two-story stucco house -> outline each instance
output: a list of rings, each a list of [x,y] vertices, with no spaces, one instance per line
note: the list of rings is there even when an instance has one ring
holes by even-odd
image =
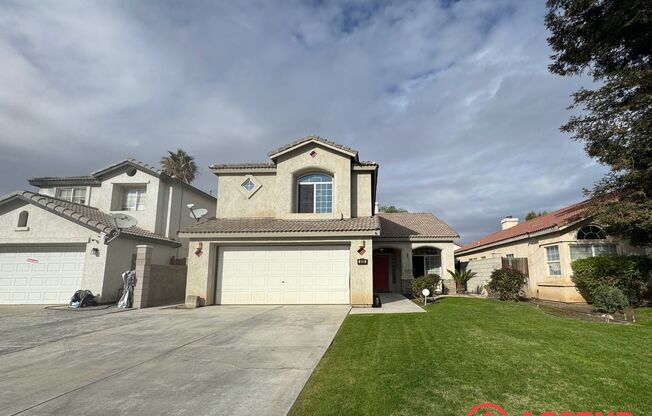
[[[85,176],[33,178],[29,181],[38,191],[17,191],[0,197],[0,304],[50,304],[67,303],[75,290],[88,289],[99,295],[102,302],[116,301],[122,282],[120,273],[133,268],[135,247],[139,244],[152,245],[156,263],[169,264],[173,258],[185,258],[189,246],[178,237],[179,229],[195,221],[190,215],[187,204],[208,208],[210,215],[214,215],[216,198],[192,186],[174,180],[153,167],[129,158]],[[111,216],[115,213],[125,213],[137,219],[137,225],[119,233]]]
[[[378,214],[374,213],[378,174],[378,163],[359,161],[358,151],[315,136],[310,136],[269,152],[269,163],[211,165],[211,170],[217,177],[218,184],[216,216],[183,229],[180,236],[190,240],[186,294],[199,298],[200,304],[349,304],[366,306],[372,304],[374,292],[408,292],[413,277],[435,272],[445,277],[445,270],[454,268],[454,240],[459,237],[454,230],[430,213]]]
[[[478,273],[475,278],[468,282],[467,287],[471,290],[480,292],[489,279],[491,270],[500,267],[501,258],[526,258],[528,267],[528,290],[531,297],[554,301],[569,302],[586,302],[572,279],[573,273],[571,266],[572,261],[581,258],[614,254],[646,254],[644,249],[634,247],[621,239],[607,235],[601,226],[593,222],[586,212],[592,200],[586,200],[521,223],[515,217],[508,217],[501,220],[501,230],[459,248],[455,253],[456,257],[465,267]]]

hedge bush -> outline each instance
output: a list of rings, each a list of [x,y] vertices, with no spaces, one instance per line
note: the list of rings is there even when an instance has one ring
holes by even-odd
[[[486,286],[489,296],[497,298],[501,300],[509,300],[518,301],[522,288],[526,282],[526,278],[524,274],[517,270],[511,269],[497,269],[492,272],[490,280]]]
[[[439,275],[435,274],[428,274],[428,275],[420,277],[413,279],[411,286],[413,295],[416,297],[423,298],[423,294],[422,293],[423,289],[428,289],[433,295],[438,284],[441,279]]]
[[[594,303],[596,290],[600,287],[607,286],[620,289],[627,297],[629,305],[636,307],[640,306],[647,290],[648,283],[652,277],[652,259],[645,256],[631,256],[616,255],[585,258],[573,261],[571,265],[574,274],[573,279],[586,298],[589,303]]]
[[[610,314],[622,310],[627,307],[630,302],[623,291],[615,287],[604,285],[596,287],[593,294],[593,305],[600,311],[606,312]]]

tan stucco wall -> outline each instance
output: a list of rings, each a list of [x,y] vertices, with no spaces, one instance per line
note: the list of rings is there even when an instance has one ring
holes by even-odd
[[[240,190],[241,186],[249,175],[242,173],[238,174],[230,173],[220,174],[217,183],[217,207],[216,216],[223,218],[248,217],[276,217],[275,207],[277,198],[276,177],[274,172],[264,173],[255,173],[250,175],[262,186],[248,199]]]
[[[316,144],[310,144],[286,153],[278,158],[276,171],[266,172],[219,173],[217,181],[217,209],[216,216],[222,218],[247,217],[271,217],[289,219],[320,219],[347,218],[373,215],[372,186],[372,173],[367,171],[353,171],[350,157]],[[296,181],[298,177],[313,172],[322,172],[333,176],[333,212],[316,214],[296,213],[297,195]],[[261,186],[249,199],[241,191],[241,186],[250,174]],[[313,158],[310,154],[314,149],[318,155]]]
[[[278,218],[298,219],[315,218],[351,218],[351,161],[349,157],[317,144],[312,144],[298,148],[279,157],[277,161],[277,176],[276,212]],[[308,214],[296,214],[297,197],[296,192],[296,179],[301,176],[313,172],[323,172],[333,176],[333,209],[332,213]],[[310,153],[316,150],[317,156],[313,158]]]
[[[354,171],[352,177],[352,217],[361,217],[373,215],[372,186],[372,173],[367,171]]]
[[[352,240],[350,248],[350,276],[351,298],[351,304],[355,306],[370,306],[373,302],[373,243],[370,238],[365,240]],[[367,259],[368,265],[357,265],[358,259]],[[364,245],[365,253],[361,256],[358,251],[362,242]]]
[[[530,296],[548,300],[553,300],[567,302],[585,302],[572,280],[572,273],[570,254],[570,245],[577,244],[589,243],[576,240],[577,230],[589,222],[581,222],[561,231],[521,240],[472,253],[456,256],[460,261],[467,262],[472,259],[479,260],[483,258],[502,257],[512,254],[516,257],[528,257]],[[561,276],[550,276],[547,261],[546,246],[559,245]],[[619,254],[644,254],[642,250],[635,248],[621,240],[609,238],[600,242],[616,244]]]

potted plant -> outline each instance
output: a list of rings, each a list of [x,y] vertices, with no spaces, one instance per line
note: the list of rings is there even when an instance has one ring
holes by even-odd
[[[447,270],[455,282],[456,284],[456,294],[464,294],[466,291],[466,283],[471,279],[476,276],[477,273],[473,272],[470,270],[461,271],[455,270],[456,271]]]

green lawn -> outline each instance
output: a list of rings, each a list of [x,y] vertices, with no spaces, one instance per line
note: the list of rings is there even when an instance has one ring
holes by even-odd
[[[585,322],[551,316],[530,305],[477,299],[449,298],[427,308],[428,313],[399,315],[356,315],[347,317],[331,346],[317,367],[291,411],[290,415],[442,415],[463,416],[475,405],[482,402],[493,402],[502,406],[510,416],[546,411],[628,411],[636,415],[650,414],[652,407],[652,309],[639,311],[639,323],[626,325]]]

